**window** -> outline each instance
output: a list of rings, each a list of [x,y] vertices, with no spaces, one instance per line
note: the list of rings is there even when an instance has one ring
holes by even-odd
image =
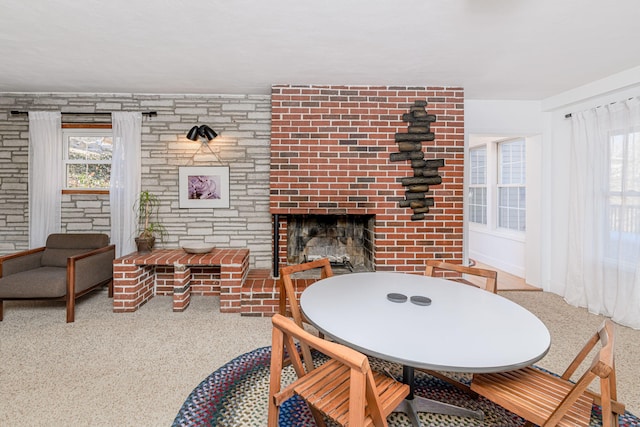
[[[498,193],[498,227],[516,231],[525,231],[526,207],[526,172],[525,143],[524,139],[515,140],[502,142],[498,144],[498,183],[497,187]]]
[[[614,257],[622,257],[626,254],[632,254],[636,252],[632,249],[640,235],[640,131],[636,132],[617,134],[610,137],[609,152],[609,183],[607,204],[609,229],[609,244],[606,252]]]
[[[110,175],[112,155],[112,134],[110,129],[63,129],[65,176],[65,189],[92,189],[99,190],[108,189],[110,185]]]
[[[470,174],[469,197],[469,221],[475,223],[487,225],[487,151],[486,146],[470,148]]]

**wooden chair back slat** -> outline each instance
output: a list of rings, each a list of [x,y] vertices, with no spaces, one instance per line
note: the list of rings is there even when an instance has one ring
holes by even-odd
[[[606,320],[596,334],[589,339],[561,377],[553,375],[532,367],[506,372],[474,375],[471,385],[471,390],[531,422],[541,426],[586,426],[590,423],[592,405],[594,402],[602,406],[603,427],[613,427],[618,425],[618,415],[624,413],[624,405],[616,401],[615,390],[615,373],[614,356],[615,340],[614,325],[611,320]],[[602,346],[595,354],[591,364],[584,371],[577,381],[573,382],[569,379],[584,363],[588,355],[598,342]],[[599,377],[600,382],[600,394],[588,390],[589,385]]]
[[[427,260],[425,271],[425,275],[435,277],[438,272],[444,273],[449,272],[453,272],[458,273],[461,277],[445,277],[459,282],[478,287],[480,286],[466,279],[461,275],[470,275],[484,278],[484,289],[493,293],[497,293],[497,272],[493,270],[487,269],[460,265],[437,260]]]
[[[296,324],[292,319],[277,314],[272,317],[273,328],[268,427],[277,427],[279,405],[293,394],[297,394],[309,404],[318,425],[325,425],[322,416],[324,415],[340,425],[359,426],[387,426],[386,418],[409,393],[409,386],[396,381],[383,374],[372,371],[366,356],[348,347],[314,336]],[[303,369],[300,355],[291,346],[294,341],[315,349],[329,357],[328,361],[308,372]],[[291,362],[298,376],[297,380],[281,389],[281,374],[285,349],[291,356]]]

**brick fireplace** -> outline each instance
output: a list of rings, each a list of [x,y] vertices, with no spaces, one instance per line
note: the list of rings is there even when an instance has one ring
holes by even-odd
[[[331,263],[334,274],[358,271],[373,271],[373,243],[374,239],[373,230],[374,217],[370,215],[287,215],[287,264],[296,264],[327,257]]]
[[[270,182],[270,211],[274,219],[274,272],[279,266],[301,261],[300,254],[289,253],[300,245],[288,241],[294,234],[299,241],[310,240],[315,236],[305,236],[289,228],[312,216],[355,216],[368,219],[371,229],[366,232],[372,239],[363,250],[368,253],[366,262],[371,270],[422,273],[426,259],[439,258],[461,263],[463,247],[464,94],[462,88],[435,87],[363,86],[312,86],[277,85],[272,87],[271,165]],[[399,205],[406,191],[400,179],[415,176],[410,162],[390,162],[390,155],[399,151],[394,135],[408,132],[408,123],[402,119],[416,101],[427,102],[426,111],[437,118],[430,125],[430,131],[435,134],[434,140],[422,142],[423,160],[444,159],[444,166],[439,168],[442,184],[429,186],[427,196],[433,199],[433,204],[422,220],[412,220],[412,211]]]

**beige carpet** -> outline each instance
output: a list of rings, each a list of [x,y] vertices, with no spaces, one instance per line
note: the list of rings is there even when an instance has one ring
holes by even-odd
[[[114,314],[105,291],[85,297],[78,303],[75,323],[66,324],[63,303],[27,303],[5,302],[5,320],[0,323],[0,426],[169,426],[191,390],[217,368],[242,353],[270,344],[270,319],[218,313],[218,298],[196,297],[184,313],[172,313],[170,297],[157,297],[133,314]],[[529,308],[546,323],[552,334],[552,350],[538,365],[560,372],[587,338],[600,325],[601,318],[567,305],[558,296],[541,292],[506,291],[501,294]],[[640,332],[618,326],[618,344],[617,358],[619,397],[633,414],[640,415]]]

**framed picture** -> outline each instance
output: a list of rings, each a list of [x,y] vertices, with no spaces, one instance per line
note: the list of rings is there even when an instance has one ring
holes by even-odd
[[[179,194],[180,208],[229,208],[229,167],[225,166],[218,167],[181,167],[179,170]]]

